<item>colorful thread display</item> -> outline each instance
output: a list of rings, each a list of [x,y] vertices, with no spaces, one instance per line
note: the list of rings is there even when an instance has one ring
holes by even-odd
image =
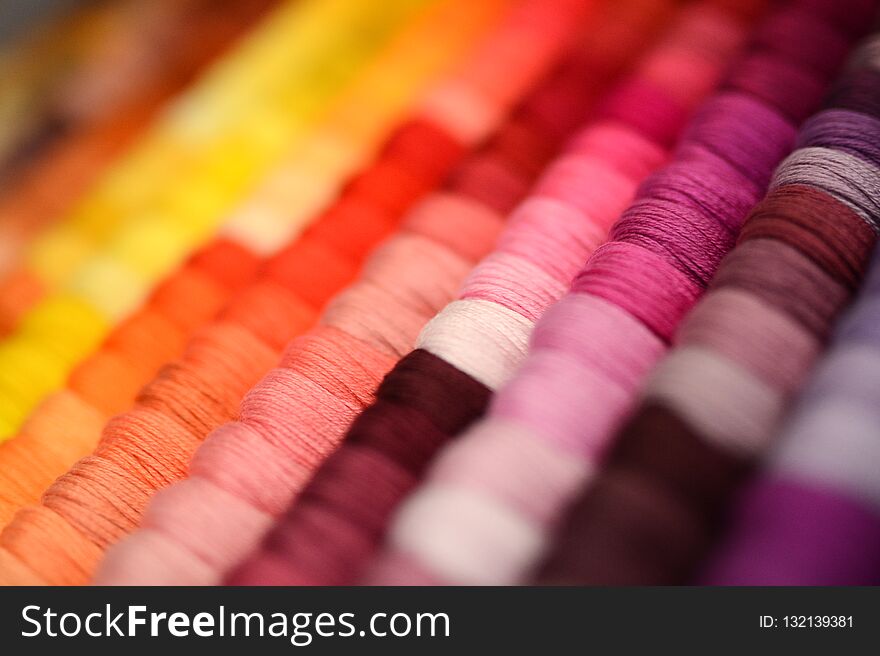
[[[732,248],[743,220],[764,189],[775,165],[790,149],[796,123],[819,101],[824,74],[795,59],[793,53],[816,46],[812,41],[777,49],[773,41],[757,36],[747,54],[730,71],[721,91],[706,103],[687,130],[671,162],[641,185],[636,199],[612,228],[608,242],[595,252],[573,282],[571,291],[542,317],[532,334],[529,355],[509,382],[495,394],[487,418],[465,432],[437,457],[425,482],[408,498],[388,531],[389,547],[372,566],[367,581],[405,583],[511,583],[523,580],[547,548],[552,530],[567,501],[596,469],[616,427],[634,401],[640,383],[665,350],[679,321],[701,295],[723,256]],[[844,38],[832,31],[828,38]],[[801,40],[796,31],[789,39]]]
[[[861,281],[880,226],[876,205],[868,196],[880,181],[877,159],[866,158],[860,144],[873,144],[880,135],[877,117],[850,110],[849,79],[862,73],[859,68],[847,70],[834,86],[824,109],[804,124],[796,149],[778,168],[766,197],[753,210],[734,249],[721,266],[710,289],[676,334],[676,347],[653,372],[642,393],[642,405],[620,433],[602,471],[573,509],[556,554],[544,569],[547,580],[598,583],[672,583],[688,581],[714,540],[727,502],[749,466],[766,449],[793,394],[802,386],[838,314]]]
[[[260,315],[251,314],[248,307],[233,307],[229,319],[209,327],[188,348],[181,361],[166,370],[140,394],[137,408],[111,420],[94,457],[82,461],[52,487],[60,490],[69,484],[82,493],[67,513],[87,523],[78,541],[88,545],[89,563],[94,562],[109,537],[102,532],[111,525],[115,540],[136,517],[150,492],[181,476],[196,445],[217,425],[234,418],[240,397],[272,366],[285,342],[309,327],[318,310],[334,292],[350,280],[357,270],[345,250],[369,247],[395,223],[400,210],[432,186],[431,178],[447,166],[439,156],[446,152],[453,161],[461,147],[452,132],[476,140],[491,127],[500,110],[484,111],[480,123],[469,118],[465,129],[457,112],[444,98],[471,97],[469,104],[482,103],[499,108],[513,103],[555,59],[563,48],[559,35],[573,29],[568,16],[554,14],[557,34],[540,30],[548,21],[534,22],[543,12],[535,1],[519,4],[495,34],[472,55],[474,60],[487,63],[461,69],[435,88],[418,114],[448,127],[409,128],[398,134],[376,164],[348,185],[334,207],[308,232],[264,266],[266,273],[291,291],[267,300]],[[521,68],[522,75],[489,85],[485,78],[497,80],[497,71],[514,64],[523,55],[510,44],[534,41],[530,66]],[[364,244],[351,244],[345,232],[320,229],[325,222],[343,221],[366,228]],[[134,477],[119,464],[129,465],[131,454],[142,450],[136,444],[151,442],[150,458],[158,465],[139,468]],[[109,493],[107,522],[94,522],[79,511],[90,503]],[[14,521],[3,534],[16,537],[7,544],[26,559],[17,527],[34,532],[38,522]],[[83,483],[100,475],[85,473],[92,470],[117,477],[119,489],[111,491]],[[67,554],[59,554],[58,571],[47,578],[87,575],[81,568],[67,569]],[[49,516],[56,517],[60,508],[52,508],[48,493],[42,498]],[[313,272],[321,266],[326,281],[319,287]],[[129,500],[129,508],[115,508],[121,497]],[[196,415],[182,398],[191,399],[198,410]],[[461,217],[463,221],[481,213],[476,209]],[[49,565],[44,557],[38,566],[46,571]],[[583,3],[574,3],[572,11],[580,11]],[[418,178],[410,171],[424,171]],[[221,384],[225,395],[217,396]]]
[[[29,28],[0,48],[0,585],[137,585],[880,584],[880,508],[877,297],[880,290],[880,37],[861,38],[880,17],[876,0],[262,0],[98,0]]]
[[[0,445],[0,521],[4,526],[19,507],[37,501],[40,493],[78,459],[91,453],[97,444],[102,426],[112,415],[129,410],[140,388],[155,377],[162,365],[179,357],[194,330],[214,318],[230,301],[237,305],[225,313],[264,319],[262,307],[285,302],[272,275],[272,266],[263,277],[260,264],[272,257],[302,266],[303,275],[321,259],[322,251],[299,247],[276,253],[327,205],[343,178],[361,165],[359,161],[380,146],[376,143],[399,119],[400,110],[414,101],[425,75],[458,55],[490,21],[495,21],[503,3],[468,4],[462,0],[451,0],[428,12],[389,44],[386,50],[361,74],[359,81],[338,100],[305,148],[297,148],[229,219],[222,235],[200,249],[183,268],[162,283],[145,306],[115,329],[96,352],[73,369],[65,390],[47,397],[28,419],[17,437]],[[349,212],[350,218],[335,222],[348,241],[346,252],[356,259],[382,226],[358,223],[358,213]],[[324,155],[324,175],[316,175],[310,168],[325,149],[336,142],[349,144],[344,153],[332,158]],[[430,126],[415,125],[401,131],[401,144],[430,138]],[[278,330],[307,324],[313,313],[300,306],[300,315],[278,325]],[[439,50],[425,36],[442,36],[446,31],[454,32]],[[349,107],[369,108],[367,116],[351,119]],[[287,340],[284,334],[267,339],[276,350]],[[385,86],[388,91],[377,99],[375,89]],[[357,239],[357,230],[365,231],[360,245]],[[464,18],[469,29],[460,28]]]
[[[347,422],[368,402],[374,388],[396,359],[410,349],[423,323],[451,298],[466,273],[491,245],[505,213],[515,204],[547,155],[547,145],[562,137],[544,129],[546,111],[554,122],[577,116],[577,107],[591,99],[591,88],[577,89],[589,79],[578,56],[516,113],[511,123],[476,156],[454,172],[447,190],[425,198],[406,216],[401,233],[388,240],[368,261],[359,280],[328,304],[318,328],[288,345],[280,367],[272,371],[243,399],[238,422],[221,427],[210,436],[192,460],[188,479],[157,495],[144,517],[139,532],[108,555],[97,581],[129,583],[136,570],[123,564],[125,579],[120,581],[115,563],[137,558],[142,582],[213,583],[258,541],[271,518],[281,512],[320,461],[338,443]],[[502,65],[497,54],[530,33],[538,16],[547,10],[546,2],[525,2],[480,59]],[[549,63],[561,54],[558,46],[573,37],[574,12],[566,19],[557,6],[553,30],[543,27],[531,55],[543,49]],[[514,135],[538,145],[526,166],[505,157],[509,139]],[[482,188],[487,172],[497,179],[500,172],[510,181],[491,197],[470,197],[466,189]],[[188,512],[198,512],[205,521],[182,532],[180,522]],[[364,307],[383,308],[373,319]],[[574,3],[568,11],[582,12],[586,5]],[[159,552],[177,554],[174,558],[155,558]],[[484,82],[473,80],[473,89],[486,89]],[[560,105],[564,91],[576,94]],[[486,75],[494,78],[498,71],[487,68]],[[242,466],[233,471],[227,464],[237,462]]]
[[[727,527],[713,565],[704,566],[703,580],[725,584],[848,585],[880,584],[880,562],[878,544],[878,478],[874,469],[879,441],[877,431],[877,310],[878,276],[876,248],[870,273],[857,302],[835,331],[835,344],[823,358],[783,429],[774,439],[773,453],[763,465],[759,480],[744,492],[731,527]],[[876,209],[860,203],[858,211],[851,207],[850,194],[867,201],[863,193],[877,185],[880,162],[876,148],[880,123],[876,110],[868,114],[852,90],[878,83],[877,36],[856,51],[848,70],[829,101],[829,108],[810,121],[802,132],[801,145],[807,149],[818,148],[839,162],[839,153],[849,154],[868,166],[837,168],[844,174],[835,186],[848,195],[833,194],[837,203],[846,202],[849,212],[877,227]],[[853,273],[860,274],[867,244],[873,241],[874,233],[863,244],[838,251],[851,262],[837,256],[824,266],[851,291],[857,281]],[[824,261],[830,255],[827,244],[816,244]],[[832,204],[824,195],[828,187],[823,184],[816,196]],[[837,225],[834,234],[844,232]]]
[[[491,391],[505,381],[524,356],[531,327],[549,305],[560,298],[585,259],[603,242],[612,223],[631,201],[638,182],[665,160],[666,150],[687,115],[688,106],[709,90],[735,38],[720,41],[708,64],[700,60],[681,76],[664,75],[663,65],[689,52],[688,45],[715,32],[720,19],[701,7],[682,16],[661,43],[637,66],[637,72],[612,92],[594,121],[578,132],[562,156],[550,164],[528,199],[513,212],[493,251],[470,274],[459,297],[428,324],[419,337],[419,349],[406,356],[384,380],[377,393],[378,401],[357,419],[341,448],[318,473],[265,544],[265,555],[240,568],[232,583],[276,582],[341,584],[354,582],[397,502],[412,488],[431,456],[453,435],[482,412]],[[627,122],[635,106],[649,106],[655,121]],[[376,471],[385,479],[382,494],[376,494]],[[641,41],[644,36],[633,30],[630,40]],[[329,541],[338,546],[331,552],[322,546]]]
[[[17,329],[0,344],[0,436],[8,438],[43,395],[61,386],[72,364],[92,350],[114,322],[130,314],[149,291],[153,281],[167,273],[212,230],[227,208],[244,194],[255,178],[291,147],[296,134],[303,135],[324,106],[399,23],[425,0],[397,0],[383,4],[381,13],[354,0],[303,0],[282,7],[228,59],[215,66],[200,84],[165,114],[166,118],[131,155],[115,166],[104,184],[80,202],[70,218],[40,236],[29,248],[28,263],[39,281],[53,291],[19,320]],[[236,70],[252,58],[262,75],[246,76]],[[162,171],[188,177],[178,185],[165,185]],[[337,21],[347,31],[340,33],[327,29]],[[320,84],[313,81],[321,70]],[[51,289],[60,282],[62,290]]]

